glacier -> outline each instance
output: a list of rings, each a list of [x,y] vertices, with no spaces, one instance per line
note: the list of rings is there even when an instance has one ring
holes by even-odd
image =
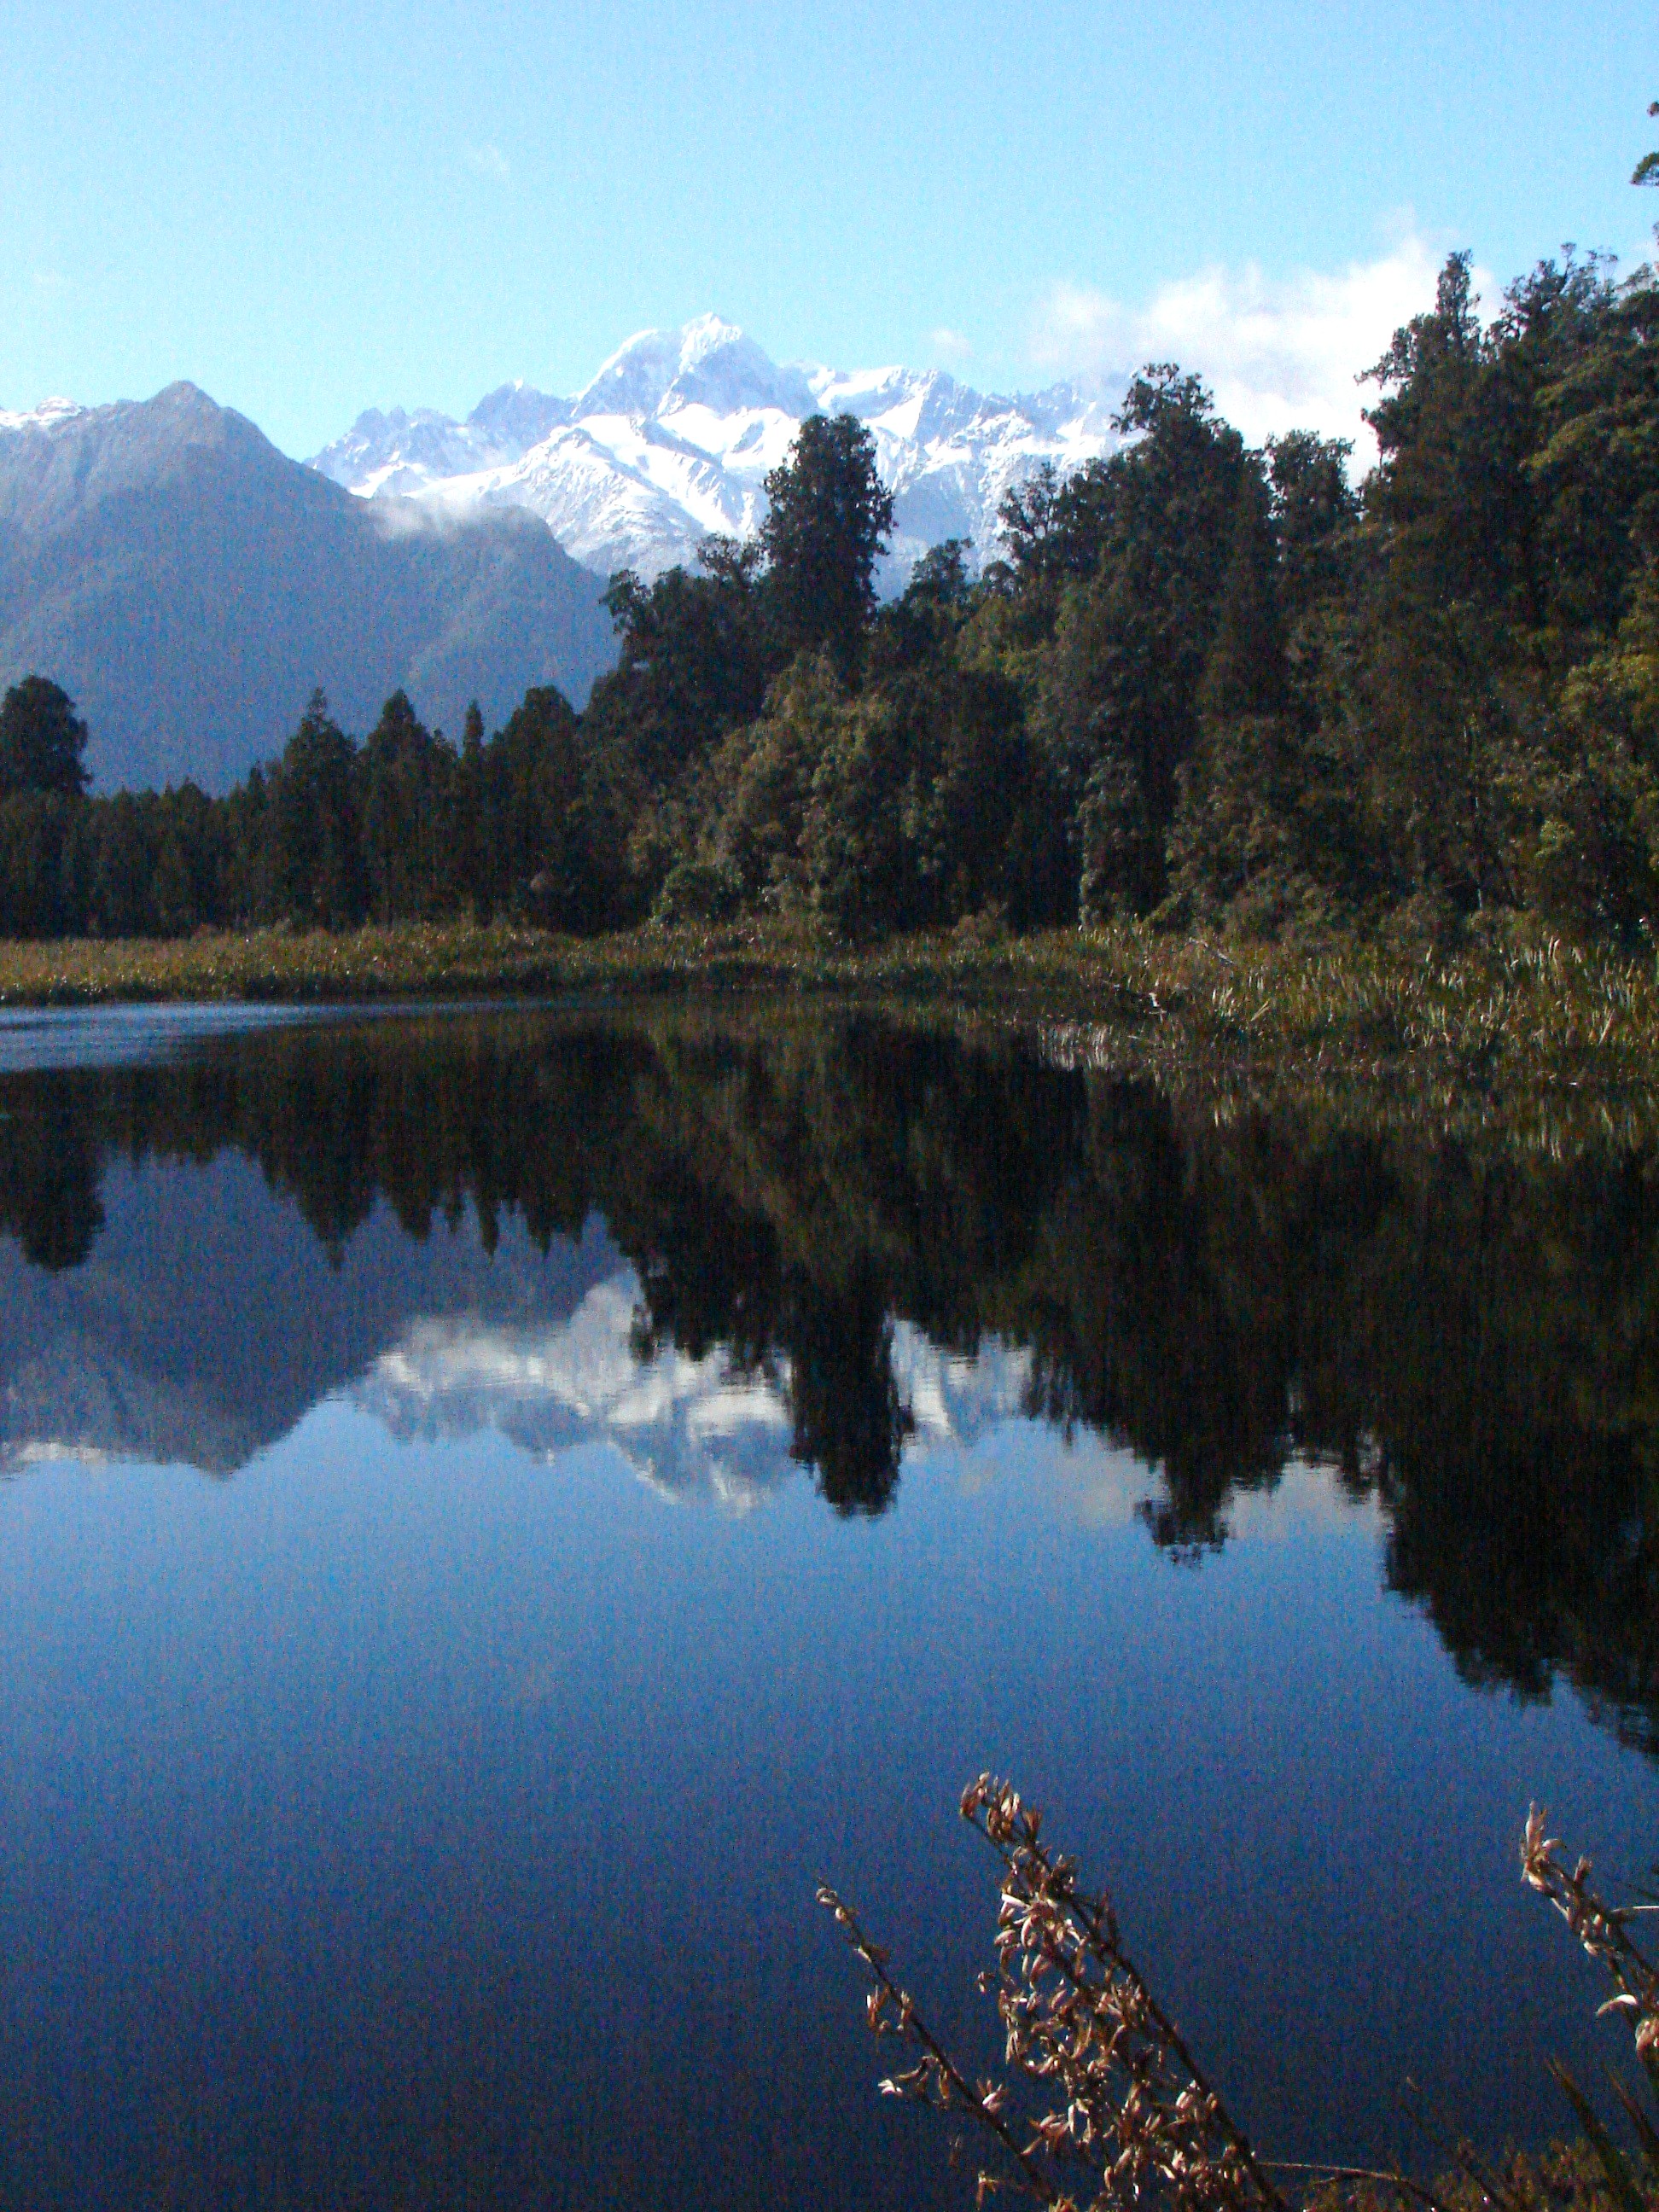
[[[803,418],[814,412],[854,414],[871,429],[883,478],[895,497],[896,528],[878,581],[885,592],[902,588],[916,558],[948,538],[969,539],[975,568],[996,555],[999,507],[1008,490],[1048,461],[1063,476],[1115,447],[1110,416],[1117,396],[1062,382],[1031,396],[983,396],[943,372],[889,368],[849,373],[810,364],[778,365],[738,326],[707,313],[676,331],[645,331],[628,339],[574,398],[553,398],[518,381],[490,392],[462,422],[433,410],[368,410],[310,465],[358,495],[404,495],[448,507],[513,504],[539,515],[567,552],[601,574],[629,567],[647,580],[695,557],[698,541],[713,532],[749,538],[763,520],[765,475],[785,458]]]

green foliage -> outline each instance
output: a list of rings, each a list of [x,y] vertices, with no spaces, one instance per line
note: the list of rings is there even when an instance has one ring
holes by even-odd
[[[804,905],[808,893],[801,855],[802,833],[817,768],[836,741],[846,696],[828,657],[800,657],[770,689],[764,714],[750,728],[735,732],[711,766],[719,811],[714,836],[717,852],[736,871],[747,904],[792,908]]]
[[[621,640],[618,666],[598,683],[586,719],[601,746],[609,738],[620,745],[648,787],[668,785],[732,728],[754,718],[763,701],[768,666],[752,554],[711,539],[703,547],[705,574],[673,568],[647,587],[629,570],[614,576],[606,598]]]
[[[769,509],[760,533],[770,617],[787,651],[828,651],[843,674],[851,671],[875,610],[874,568],[892,528],[893,503],[877,471],[874,439],[853,416],[811,416],[803,422],[789,459],[765,479]]]
[[[1637,185],[1659,185],[1659,150],[1653,150],[1644,155],[1639,161],[1632,174],[1632,182]],[[1649,111],[1650,117],[1659,115],[1659,100],[1650,104]]]
[[[398,917],[429,918],[453,903],[450,874],[456,852],[451,832],[458,765],[453,750],[422,725],[405,694],[400,690],[387,700],[356,763],[362,790],[362,853],[368,915],[381,923]]]
[[[1167,842],[1183,770],[1198,742],[1200,687],[1215,633],[1246,464],[1243,440],[1216,417],[1209,395],[1198,381],[1164,364],[1133,380],[1116,422],[1135,442],[1100,466],[1095,477],[1097,562],[1086,581],[1064,588],[1052,640],[1040,658],[1034,714],[1061,787],[1076,807],[1082,872],[1079,896],[1085,920],[1151,910],[1164,893]]]
[[[676,862],[666,874],[653,909],[653,920],[665,926],[727,921],[739,910],[743,896],[743,882],[733,865],[726,860],[687,859]]]
[[[57,686],[32,676],[0,706],[0,932],[175,934],[202,926],[283,921],[297,928],[496,915],[580,932],[783,909],[856,941],[981,917],[990,926],[1198,924],[1232,938],[1348,932],[1443,945],[1529,916],[1576,938],[1649,946],[1659,931],[1659,282],[1571,252],[1520,278],[1485,319],[1465,252],[1446,261],[1432,306],[1401,328],[1370,372],[1378,465],[1356,487],[1349,445],[1297,430],[1251,452],[1197,379],[1166,362],[1133,377],[1115,420],[1121,447],[1064,480],[1046,466],[1010,488],[981,575],[956,541],[932,549],[897,598],[878,607],[874,579],[894,519],[869,430],[850,416],[811,417],[767,483],[769,510],[755,543],[705,540],[695,567],[611,580],[619,658],[580,717],[552,690],[535,690],[493,738],[472,712],[457,750],[399,694],[359,747],[314,698],[281,757],[218,802],[190,791],[83,800],[82,727]]]
[[[31,793],[74,799],[82,796],[88,786],[82,758],[88,735],[86,724],[76,716],[72,701],[57,683],[33,674],[9,689],[0,702],[0,798]]]
[[[837,933],[858,942],[915,922],[917,913],[915,853],[907,817],[913,815],[916,762],[911,730],[890,702],[879,697],[847,702],[835,717],[832,731],[818,757],[802,823],[800,851],[810,902],[814,915]]]
[[[276,914],[297,926],[349,927],[363,919],[367,901],[356,747],[329,715],[326,697],[318,690],[270,775],[267,811],[269,892]]]

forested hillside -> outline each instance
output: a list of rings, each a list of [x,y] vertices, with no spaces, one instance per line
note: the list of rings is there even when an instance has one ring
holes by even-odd
[[[76,775],[29,768],[45,689],[9,695],[0,731],[0,928],[9,934],[136,933],[281,917],[330,927],[448,912],[511,913],[577,931],[764,910],[795,911],[854,939],[993,914],[1016,927],[1127,915],[1231,933],[1383,927],[1438,937],[1527,913],[1562,931],[1633,940],[1652,935],[1659,897],[1659,279],[1572,253],[1541,264],[1483,308],[1465,254],[1447,261],[1433,307],[1401,331],[1370,374],[1379,465],[1356,486],[1345,447],[1297,433],[1253,450],[1178,366],[1151,365],[1131,383],[1117,422],[1126,444],[1064,482],[1040,473],[1005,503],[999,556],[971,582],[957,543],[929,552],[901,599],[878,608],[872,576],[892,520],[867,432],[850,416],[811,417],[769,486],[769,513],[757,542],[708,541],[696,567],[611,582],[620,657],[580,716],[556,690],[535,689],[493,737],[472,714],[458,747],[430,732],[400,693],[358,744],[317,698],[280,758],[220,802],[188,787],[150,797],[84,798]]]

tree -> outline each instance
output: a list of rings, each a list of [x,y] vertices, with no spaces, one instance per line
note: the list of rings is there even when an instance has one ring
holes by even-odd
[[[532,688],[483,757],[491,799],[486,842],[494,878],[489,893],[493,908],[516,910],[553,927],[582,932],[604,927],[616,891],[619,840],[592,756],[584,749],[574,710],[554,686]]]
[[[1655,149],[1644,155],[1638,162],[1632,174],[1631,182],[1637,186],[1659,185],[1659,149]],[[1650,117],[1659,117],[1659,100],[1650,104],[1648,112]]]
[[[1352,451],[1352,441],[1322,439],[1316,432],[1293,431],[1267,440],[1267,454],[1279,556],[1279,596],[1287,630],[1292,633],[1314,621],[1350,590],[1360,501],[1348,482],[1347,467]]]
[[[619,637],[618,665],[595,684],[587,719],[599,750],[621,748],[654,791],[661,793],[696,764],[730,730],[756,717],[764,699],[766,673],[755,600],[753,556],[723,539],[708,539],[700,550],[705,573],[674,567],[647,586],[629,569],[614,574],[605,598]]]
[[[878,694],[847,702],[817,763],[799,844],[814,914],[841,933],[856,940],[871,940],[917,920],[915,843],[905,833],[912,808],[906,805],[917,766],[911,731]]]
[[[1241,472],[1228,563],[1219,601],[1215,633],[1200,687],[1199,703],[1205,716],[1218,720],[1276,711],[1282,705],[1285,688],[1285,653],[1276,580],[1278,554],[1266,486],[1255,465]]]
[[[1077,562],[1093,561],[1085,580],[1067,583],[1037,673],[1036,731],[1050,754],[1050,769],[1078,809],[1081,904],[1089,918],[1151,910],[1164,894],[1164,838],[1177,802],[1180,772],[1198,743],[1201,683],[1230,568],[1246,454],[1241,434],[1217,417],[1211,396],[1200,380],[1170,364],[1153,364],[1132,380],[1115,426],[1135,441],[1088,472],[1086,483],[1065,495],[1076,521]]]
[[[781,641],[788,653],[827,648],[844,674],[853,668],[876,607],[875,567],[893,528],[893,503],[877,471],[875,441],[867,428],[851,416],[819,416],[804,421],[787,462],[770,472],[765,481],[769,511],[759,533],[767,564],[768,593]]]
[[[316,690],[272,777],[268,830],[272,839],[272,889],[276,910],[300,926],[354,927],[362,921],[367,902],[356,787],[356,747],[330,716],[326,696]]]
[[[0,704],[0,796],[33,793],[76,799],[83,797],[90,781],[82,760],[88,735],[86,723],[76,716],[73,702],[58,684],[40,675],[30,675],[9,689]]]
[[[452,905],[460,854],[451,821],[457,763],[453,748],[422,726],[405,693],[399,690],[386,701],[358,757],[363,854],[369,912],[378,922],[434,915]]]
[[[902,597],[884,606],[874,626],[865,662],[866,683],[878,683],[900,672],[944,665],[973,603],[973,590],[966,567],[969,542],[953,538],[932,549],[916,562]]]

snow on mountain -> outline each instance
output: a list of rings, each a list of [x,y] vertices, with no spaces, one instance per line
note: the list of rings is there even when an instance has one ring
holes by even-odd
[[[55,397],[46,399],[36,409],[27,410],[9,410],[0,408],[0,432],[22,433],[35,429],[52,430],[89,410],[79,404],[65,398]]]
[[[872,429],[883,477],[895,495],[896,526],[883,584],[897,589],[923,551],[952,536],[971,539],[977,564],[995,553],[998,507],[1008,489],[1047,459],[1066,474],[1113,447],[1107,403],[1069,385],[1021,398],[985,398],[943,373],[891,368],[848,373],[815,366],[779,366],[736,326],[708,314],[674,331],[645,331],[629,339],[574,398],[553,398],[518,382],[488,395],[463,423],[431,410],[369,410],[311,465],[359,495],[401,494],[445,505],[502,504],[525,507],[543,518],[566,550],[601,574],[629,566],[648,578],[691,557],[707,534],[751,535],[764,514],[764,476],[786,457],[803,417],[815,411],[854,414]]]
[[[493,1428],[532,1455],[549,1459],[580,1443],[610,1444],[641,1479],[670,1499],[699,1497],[745,1510],[794,1475],[787,1362],[775,1376],[738,1373],[721,1348],[697,1358],[671,1346],[642,1360],[634,1339],[640,1284],[628,1267],[591,1289],[569,1319],[550,1325],[515,1326],[453,1320],[420,1322],[375,1362],[349,1395],[396,1437],[464,1437]],[[893,1326],[894,1375],[915,1422],[906,1461],[934,1449],[969,1447],[992,1429],[1022,1414],[1031,1366],[1026,1352],[988,1339],[972,1360],[942,1352],[902,1320]]]

